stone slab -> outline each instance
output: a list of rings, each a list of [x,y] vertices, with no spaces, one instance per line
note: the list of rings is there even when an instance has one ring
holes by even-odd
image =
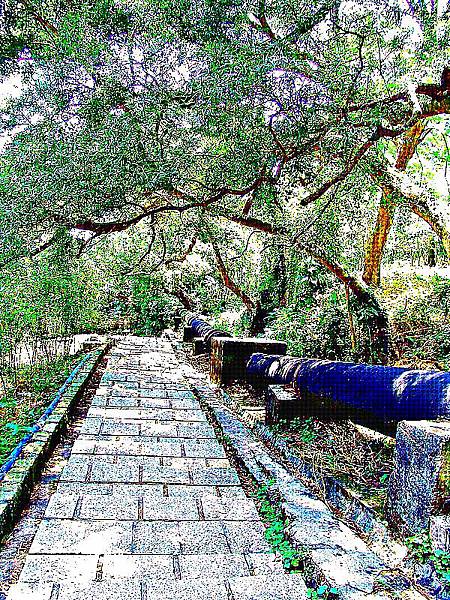
[[[450,496],[450,422],[416,421],[401,421],[397,427],[395,458],[395,467],[389,482],[387,514],[392,524],[399,528],[402,532],[416,533],[428,527],[431,516],[439,513]]]

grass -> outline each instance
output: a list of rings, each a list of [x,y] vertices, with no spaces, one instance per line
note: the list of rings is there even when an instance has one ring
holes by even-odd
[[[287,441],[294,452],[298,454],[308,463],[314,466],[318,473],[334,476],[355,492],[378,512],[382,513],[387,491],[389,475],[393,468],[393,446],[379,441],[370,440],[361,435],[349,421],[327,422],[314,418],[296,418],[289,422],[283,421],[271,427],[274,433]]]
[[[62,356],[50,361],[41,363],[31,366],[22,366],[13,378],[12,372],[4,372],[3,376],[8,385],[7,391],[0,397],[0,465],[4,463],[11,452],[20,440],[38,420],[46,408],[51,402],[56,392],[61,386],[79,360],[79,356]]]

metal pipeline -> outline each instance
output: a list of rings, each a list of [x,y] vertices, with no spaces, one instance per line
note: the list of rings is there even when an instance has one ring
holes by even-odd
[[[450,418],[450,372],[415,370],[404,368],[297,358],[296,357],[253,354],[247,365],[247,373],[253,377],[261,377],[273,383],[290,384],[298,391],[300,398],[308,398],[322,399],[347,406],[355,410],[370,414],[384,422],[406,420],[436,419],[440,417]]]

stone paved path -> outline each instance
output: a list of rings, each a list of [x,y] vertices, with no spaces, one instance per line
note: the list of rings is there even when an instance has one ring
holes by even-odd
[[[158,339],[128,337],[119,343],[111,353],[107,369],[57,487],[34,539],[18,583],[11,588],[8,599],[59,600],[294,600],[306,598],[306,589],[300,575],[286,575],[270,553],[263,535],[264,530],[252,501],[245,495],[236,472],[231,466],[212,428],[185,380],[170,343]]]

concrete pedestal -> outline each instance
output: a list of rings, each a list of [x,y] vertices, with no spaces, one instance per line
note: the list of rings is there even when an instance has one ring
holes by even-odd
[[[273,425],[277,423],[281,420],[285,420],[289,421],[296,416],[296,410],[298,410],[299,403],[299,399],[294,390],[290,389],[283,385],[269,385],[265,394],[265,425]]]
[[[251,355],[257,352],[285,355],[287,348],[287,343],[263,338],[240,338],[240,339],[221,337],[216,337],[212,339],[211,348],[210,373],[211,380],[215,383],[219,384],[228,382],[234,380],[243,380],[247,378],[246,373],[246,367]]]
[[[404,533],[416,533],[428,527],[432,516],[440,513],[444,505],[450,496],[450,422],[416,421],[401,421],[398,426],[396,440],[395,467],[389,483],[387,512],[389,520]]]
[[[192,328],[189,326],[185,326],[183,330],[183,342],[190,342],[192,341],[194,336]]]
[[[193,340],[193,352],[195,356],[202,355],[200,354],[205,354],[207,351],[205,340],[201,337],[195,337]]]

